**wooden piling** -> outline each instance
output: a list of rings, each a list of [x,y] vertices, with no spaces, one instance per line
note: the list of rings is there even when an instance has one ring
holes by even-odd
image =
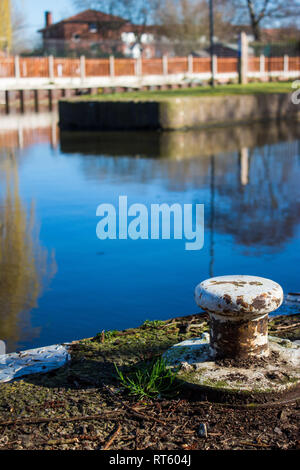
[[[53,92],[52,94],[53,90],[51,89],[49,89],[48,92],[48,101],[49,111],[52,111],[53,109]]]
[[[23,114],[25,111],[24,94],[24,90],[19,90],[19,96],[20,108],[20,112]]]
[[[6,114],[9,114],[10,112],[10,92],[9,90],[5,90],[5,110]]]
[[[33,89],[34,99],[34,109],[37,114],[39,111],[39,91],[40,90],[36,89],[34,91]]]

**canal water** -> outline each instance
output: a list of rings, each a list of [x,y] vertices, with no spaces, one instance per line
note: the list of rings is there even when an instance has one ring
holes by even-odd
[[[282,285],[286,293],[300,291],[299,269],[300,263],[299,241],[300,237],[300,152],[299,123],[261,124],[196,131],[161,133],[157,132],[92,134],[68,133],[60,135],[56,125],[56,116],[39,116],[2,117],[0,121],[0,339],[5,340],[9,351],[19,350],[92,336],[103,329],[120,329],[136,326],[148,319],[166,319],[174,316],[191,314],[198,311],[193,299],[194,286],[199,282],[213,275],[245,274],[269,277]],[[127,195],[129,204],[142,203],[148,207],[153,203],[205,204],[205,240],[201,251],[186,251],[184,240],[99,240],[96,236],[96,207],[102,203],[118,204],[119,195]]]

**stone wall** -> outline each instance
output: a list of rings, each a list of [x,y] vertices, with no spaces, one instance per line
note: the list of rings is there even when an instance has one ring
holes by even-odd
[[[81,100],[76,99],[61,101],[59,105],[59,114],[60,126],[62,130],[121,130],[162,129],[169,130],[204,127],[216,125],[227,125],[237,123],[245,123],[255,121],[277,119],[300,119],[300,105],[292,104],[291,93],[261,93],[254,95],[234,95],[207,97],[172,97],[155,101],[129,101]]]

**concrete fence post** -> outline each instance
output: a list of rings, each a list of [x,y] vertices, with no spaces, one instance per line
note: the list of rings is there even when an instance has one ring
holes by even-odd
[[[218,73],[218,59],[216,55],[213,55],[212,62],[213,77],[214,75],[215,79]]]
[[[85,56],[82,55],[80,58],[80,73],[81,81],[84,82],[86,77],[86,63]]]
[[[54,58],[52,55],[48,57],[49,74],[49,77],[50,81],[53,81],[55,77],[54,70]]]
[[[188,73],[191,74],[193,73],[193,57],[190,53],[190,55],[188,55]]]
[[[168,58],[165,54],[162,58],[163,71],[163,75],[168,75]]]
[[[240,35],[240,82],[245,85],[248,81],[248,38],[246,33],[242,32]]]
[[[260,55],[260,74],[261,78],[263,78],[265,74],[265,57],[264,55]]]
[[[113,77],[115,76],[115,65],[114,56],[110,56],[109,59],[109,64],[110,76]]]
[[[284,75],[287,76],[289,72],[289,57],[288,55],[284,55]]]
[[[135,66],[136,74],[137,76],[141,76],[142,74],[142,58],[140,57],[139,56],[136,60],[136,68]]]
[[[14,59],[14,66],[15,78],[18,79],[20,78],[20,60],[19,56],[15,56]]]

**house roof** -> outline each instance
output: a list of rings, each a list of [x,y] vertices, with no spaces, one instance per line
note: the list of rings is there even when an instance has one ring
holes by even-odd
[[[41,29],[39,32],[45,31],[59,24],[72,23],[96,23],[98,22],[103,23],[116,22],[124,24],[125,23],[129,23],[129,21],[121,17],[114,15],[107,14],[96,10],[88,9],[76,15],[74,15],[61,21],[56,23],[52,23],[52,24]]]

